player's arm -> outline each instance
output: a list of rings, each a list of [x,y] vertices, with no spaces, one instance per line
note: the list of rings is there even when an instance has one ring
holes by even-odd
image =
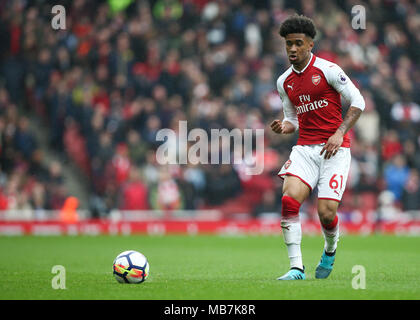
[[[287,95],[281,87],[282,86],[278,86],[278,91],[283,104],[283,110],[284,116],[283,121],[277,119],[272,122],[270,126],[272,130],[276,133],[281,134],[289,134],[295,132],[298,128],[298,120],[296,110]]]
[[[324,146],[320,153],[322,155],[325,150],[325,159],[328,159],[335,155],[338,151],[343,142],[343,137],[354,125],[356,123],[362,112],[360,108],[354,106],[350,106],[342,123],[337,130],[334,135],[332,135]]]
[[[365,103],[363,98],[359,91],[343,71],[337,66],[332,68],[328,78],[329,82],[340,94],[343,97],[348,101],[350,101],[350,106],[341,124],[333,135],[328,140],[321,151],[321,156],[325,152],[325,158],[328,159],[335,155],[338,151],[343,142],[343,137],[354,125],[356,123],[365,107]]]
[[[348,110],[342,123],[337,130],[337,131],[342,133],[343,136],[352,128],[359,118],[363,110],[358,107],[352,106],[350,106],[349,110]]]

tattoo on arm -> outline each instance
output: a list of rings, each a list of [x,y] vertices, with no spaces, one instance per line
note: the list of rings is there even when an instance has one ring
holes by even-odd
[[[343,135],[347,133],[353,126],[356,123],[362,112],[362,110],[356,107],[352,106],[350,106],[349,110],[348,110],[342,123],[339,127],[338,130],[340,130],[343,134]]]

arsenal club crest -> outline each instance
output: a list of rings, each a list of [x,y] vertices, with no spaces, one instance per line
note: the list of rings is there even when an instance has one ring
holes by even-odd
[[[318,85],[319,84],[321,80],[321,76],[318,74],[314,74],[312,77],[312,82],[314,85]]]
[[[291,160],[289,160],[291,159],[287,160],[285,164],[284,165],[284,166],[286,170],[290,167],[291,163]]]

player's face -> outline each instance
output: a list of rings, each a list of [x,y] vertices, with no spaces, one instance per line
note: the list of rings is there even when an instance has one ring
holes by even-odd
[[[306,64],[310,56],[310,53],[313,47],[313,42],[311,38],[302,33],[292,33],[294,34],[289,34],[285,37],[286,45],[286,50],[290,63],[295,66],[299,66],[305,63]]]

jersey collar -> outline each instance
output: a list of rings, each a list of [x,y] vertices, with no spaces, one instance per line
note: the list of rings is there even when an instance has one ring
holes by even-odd
[[[297,73],[298,74],[300,74],[304,72],[309,66],[312,62],[314,56],[311,51],[311,55],[309,60],[306,66],[300,71],[296,70],[292,64],[292,67],[293,71]]]

